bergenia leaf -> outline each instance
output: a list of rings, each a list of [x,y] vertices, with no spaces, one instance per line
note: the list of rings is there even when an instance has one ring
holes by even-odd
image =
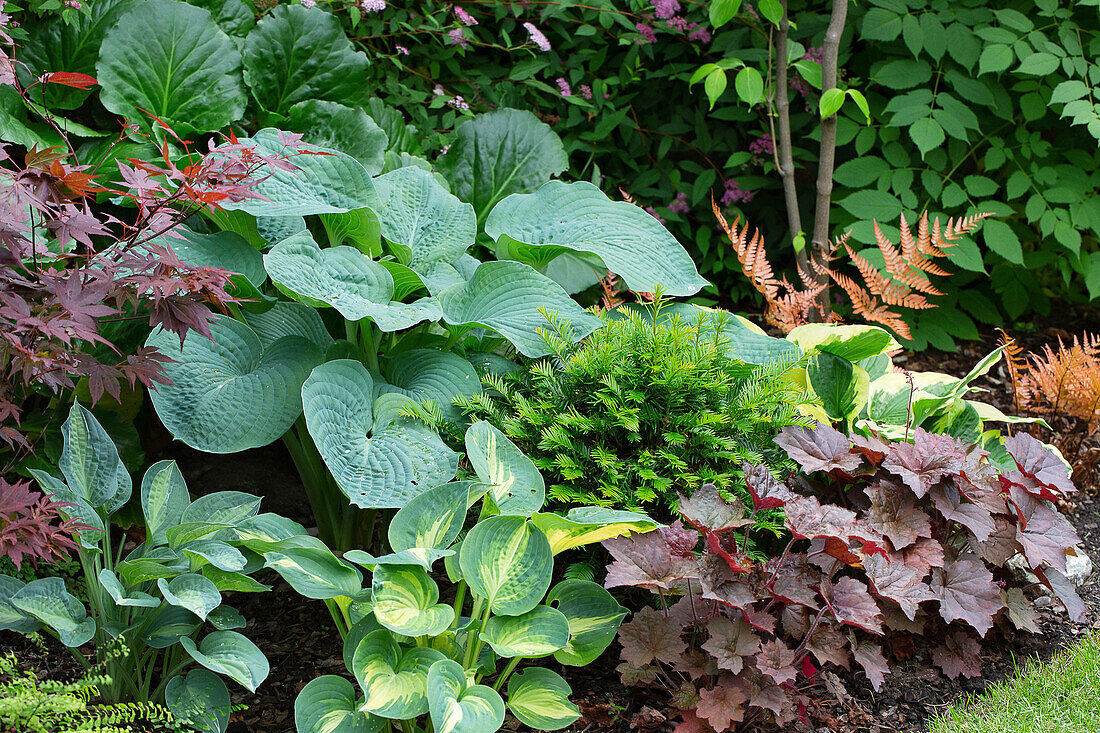
[[[877,634],[882,634],[882,615],[877,604],[865,585],[856,579],[844,576],[838,579],[835,584],[827,581],[821,585],[821,594],[836,618],[844,624],[855,626]]]
[[[706,483],[688,498],[680,495],[678,504],[680,513],[686,521],[701,532],[721,532],[725,530],[741,527],[752,523],[740,502],[735,499],[728,503],[719,493],[714,484]]]
[[[954,561],[946,564],[945,568],[933,570],[931,589],[940,601],[940,615],[949,623],[956,620],[965,621],[978,631],[983,638],[991,627],[993,616],[1001,610],[1002,606],[998,587],[994,584],[992,575],[981,560],[972,555],[963,555]]]
[[[702,644],[702,648],[714,658],[719,668],[727,670],[735,674],[739,673],[744,667],[745,659],[754,657],[761,646],[761,639],[754,629],[740,617],[735,621],[723,616],[716,616],[707,623],[708,640]]]
[[[622,625],[619,634],[619,641],[622,646],[622,659],[636,667],[641,667],[655,661],[670,663],[687,650],[687,645],[681,637],[681,627],[670,623],[660,611],[646,607],[634,614],[631,621]]]
[[[856,470],[863,461],[859,455],[850,452],[850,443],[847,437],[828,425],[820,424],[815,428],[788,426],[783,428],[775,439],[776,443],[786,451],[789,457],[797,463],[807,473],[818,471],[828,472],[836,470],[850,473]]]
[[[942,669],[945,675],[952,679],[962,676],[970,678],[979,677],[981,673],[981,667],[980,658],[981,646],[971,635],[962,631],[957,631],[945,638],[944,644],[933,649],[931,653],[933,662]]]
[[[1054,454],[1052,450],[1029,434],[1022,431],[1004,439],[1005,446],[1022,473],[1034,479],[1047,488],[1066,494],[1074,493],[1077,489],[1073,484],[1068,466]]]
[[[950,436],[929,433],[917,427],[914,432],[914,443],[897,442],[890,446],[890,452],[882,463],[882,467],[901,478],[904,483],[920,498],[927,494],[931,487],[945,476],[960,473],[967,457],[961,442]]]

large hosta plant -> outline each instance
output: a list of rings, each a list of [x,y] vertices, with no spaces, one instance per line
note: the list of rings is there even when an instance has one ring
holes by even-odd
[[[297,733],[396,730],[414,732],[492,733],[501,727],[507,709],[526,726],[556,731],[580,717],[565,679],[549,669],[531,664],[516,672],[521,661],[552,658],[565,666],[583,666],[595,660],[609,645],[627,611],[600,585],[579,579],[552,584],[554,556],[566,550],[632,532],[646,532],[657,526],[644,515],[598,508],[575,509],[565,516],[542,511],[546,491],[539,470],[505,436],[487,423],[477,422],[466,431],[465,444],[477,481],[444,482],[416,495],[394,516],[388,528],[389,553],[379,556],[352,549],[339,558],[312,538],[300,538],[301,548],[264,552],[265,561],[306,597],[325,600],[339,609],[337,620],[344,637],[344,661],[357,684],[334,674],[313,679],[294,702]],[[434,570],[441,559],[454,592],[441,592]],[[369,584],[360,588],[358,565],[372,573]],[[465,532],[466,517],[477,507],[477,521]],[[332,362],[351,371],[363,368],[354,362]]]
[[[319,148],[291,158],[294,169],[273,169],[259,188],[264,198],[215,215],[221,246],[204,248],[203,261],[242,273],[257,296],[247,309],[212,321],[213,339],[189,338],[182,346],[170,333],[156,332],[147,342],[176,360],[166,368],[173,383],[158,390],[152,399],[163,422],[177,438],[203,451],[226,453],[261,446],[284,437],[304,478],[324,541],[344,549],[365,542],[373,518],[348,510],[348,502],[367,510],[401,507],[426,488],[455,478],[459,457],[429,425],[461,420],[453,400],[482,390],[475,365],[499,369],[508,355],[541,356],[549,351],[541,332],[554,315],[571,323],[573,338],[580,339],[602,324],[540,269],[564,254],[596,271],[617,270],[635,290],[691,295],[704,284],[686,253],[656,219],[630,203],[612,201],[590,183],[547,182],[528,194],[528,188],[559,168],[538,157],[561,151],[561,142],[531,114],[504,109],[466,123],[446,168],[463,200],[448,191],[436,176],[415,164],[373,177],[357,158]],[[265,129],[241,143],[279,152],[298,136]],[[499,259],[476,259],[479,241],[495,249]]]
[[[160,461],[149,468],[138,488],[146,540],[126,552],[127,535],[111,523],[111,515],[128,501],[135,488],[112,441],[90,412],[76,403],[63,428],[64,446],[58,468],[60,475],[34,470],[36,479],[62,512],[80,522],[78,552],[87,607],[56,577],[25,582],[0,574],[0,628],[23,633],[42,631],[73,650],[75,658],[87,668],[94,666],[79,649],[94,641],[97,660],[111,681],[99,690],[108,700],[165,702],[177,718],[209,733],[221,733],[228,725],[230,698],[223,676],[252,692],[268,676],[268,661],[258,647],[239,631],[247,625],[239,612],[222,601],[224,591],[257,592],[269,589],[250,576],[264,566],[264,559],[250,548],[260,541],[268,552],[282,538],[305,534],[303,527],[278,515],[259,513],[260,498],[233,490],[209,494],[193,501],[175,461]]]

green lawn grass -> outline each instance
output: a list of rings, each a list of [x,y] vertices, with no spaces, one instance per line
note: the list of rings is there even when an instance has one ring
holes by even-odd
[[[1044,665],[1031,660],[1016,672],[1012,678],[989,688],[983,693],[959,702],[945,714],[930,722],[930,733],[1079,733],[1100,732],[1100,636],[1090,635],[1079,644],[1062,652]]]

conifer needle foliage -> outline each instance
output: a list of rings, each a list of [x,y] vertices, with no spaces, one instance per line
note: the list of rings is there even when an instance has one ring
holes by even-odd
[[[504,432],[545,474],[551,499],[560,505],[595,505],[636,510],[660,505],[674,507],[677,492],[687,492],[707,481],[726,491],[740,484],[742,462],[763,463],[779,473],[794,467],[772,441],[782,426],[807,424],[797,407],[811,399],[787,380],[794,363],[788,359],[753,369],[728,355],[721,327],[715,328],[706,312],[693,321],[665,311],[669,304],[658,301],[654,312],[640,307],[605,313],[606,325],[579,345],[561,331],[569,328],[557,322],[547,340],[553,353],[505,376],[485,376],[486,392],[459,403],[470,416],[488,420]]]

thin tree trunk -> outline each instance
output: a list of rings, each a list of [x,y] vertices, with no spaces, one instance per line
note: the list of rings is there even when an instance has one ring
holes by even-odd
[[[790,107],[787,54],[789,24],[788,11],[788,0],[781,0],[782,16],[778,31],[776,43],[777,66],[776,99],[778,122],[778,136],[774,141],[777,158],[777,166],[782,180],[790,235],[793,243],[803,230],[801,222],[794,171],[790,119]],[[796,253],[798,268],[808,271],[807,251],[805,246]]]
[[[819,161],[814,226],[812,242],[814,256],[828,251],[831,200],[835,159],[836,137],[836,116],[834,115],[822,121],[821,128]],[[839,47],[845,24],[849,0],[833,0],[831,17],[824,40],[822,68],[822,93],[837,87]]]

